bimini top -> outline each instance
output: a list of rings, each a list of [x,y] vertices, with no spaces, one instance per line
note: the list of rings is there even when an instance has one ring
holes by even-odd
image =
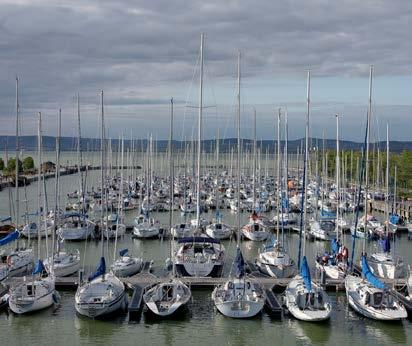
[[[178,243],[211,243],[220,244],[220,240],[209,237],[202,237],[198,236],[196,237],[188,237],[180,238],[178,239]]]

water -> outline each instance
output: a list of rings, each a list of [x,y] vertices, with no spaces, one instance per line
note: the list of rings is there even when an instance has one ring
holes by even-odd
[[[74,306],[74,291],[61,291],[62,300],[60,305],[56,310],[50,309],[27,316],[20,316],[4,313],[0,313],[0,325],[1,345],[25,345],[29,344],[60,345],[95,345],[99,344],[120,345],[152,344],[157,345],[184,345],[188,344],[205,345],[232,345],[257,344],[306,345],[310,344],[331,345],[373,345],[412,344],[412,322],[386,323],[371,321],[356,314],[347,306],[346,297],[343,292],[335,293],[329,292],[334,307],[331,320],[325,323],[309,323],[301,322],[287,316],[281,321],[272,320],[265,312],[259,317],[249,320],[237,320],[226,318],[217,312],[211,299],[209,290],[193,290],[193,298],[186,315],[176,320],[147,320],[144,314],[139,322],[128,320],[127,313],[106,321],[91,320],[77,316]],[[136,255],[153,260],[158,272],[164,267],[165,259],[169,257],[170,245],[167,241],[153,240],[141,241],[126,235],[118,244],[119,249],[126,247]],[[92,241],[87,243],[67,243],[67,250],[80,249],[85,266],[95,266],[101,250],[99,242]],[[395,251],[401,255],[407,263],[412,263],[411,243],[405,234],[396,239]],[[72,191],[78,187],[77,176],[66,176],[61,179],[62,190],[61,195],[63,201],[68,191]],[[307,254],[310,264],[314,267],[314,255],[323,251],[325,242],[307,242]],[[242,247],[245,258],[253,261],[261,245],[253,242],[243,242]],[[33,184],[27,187],[27,201],[29,212],[35,210],[37,202],[37,185]],[[292,256],[296,257],[299,235],[286,233],[287,245]],[[8,215],[8,189],[0,191],[0,215]],[[224,241],[228,257],[225,270],[229,270],[235,251],[235,242]],[[54,194],[54,180],[46,181],[48,200],[51,207]],[[114,242],[105,242],[105,250],[109,264],[113,257]],[[224,220],[229,224],[235,224],[235,215],[229,212],[224,212]],[[154,217],[159,219],[161,223],[167,224],[168,213],[153,213]],[[90,172],[90,184],[96,184],[98,180],[98,172]],[[20,197],[21,201],[20,210],[22,215],[25,210],[24,194],[21,188]],[[131,211],[126,216],[126,223],[131,223],[137,211]],[[45,240],[42,240],[41,250],[43,257],[45,252]],[[181,214],[176,212],[173,219],[178,222]],[[361,242],[357,243],[357,257],[361,248]],[[346,244],[350,244],[350,237],[346,236]],[[371,242],[368,246],[368,252],[372,251]],[[241,217],[246,222],[246,214]],[[213,216],[211,211],[208,216]]]

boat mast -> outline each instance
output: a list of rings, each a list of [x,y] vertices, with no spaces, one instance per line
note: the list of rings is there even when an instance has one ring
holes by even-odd
[[[169,231],[171,231],[172,225],[173,212],[174,198],[174,176],[173,153],[173,120],[174,116],[173,99],[172,97],[170,101],[171,103],[170,125],[169,148]],[[173,258],[173,242],[171,239],[170,244],[170,258]],[[172,276],[175,277],[175,265],[173,260],[172,265]]]
[[[38,203],[37,225],[38,247],[37,252],[38,250],[38,257],[40,260],[40,253],[41,237],[40,233],[41,225],[41,213],[42,215],[41,206],[41,172],[42,168],[41,166],[42,156],[41,149],[42,145],[41,136],[41,112],[38,112],[38,173],[37,191],[38,197],[37,203]]]
[[[77,113],[78,129],[77,150],[78,171],[79,185],[79,191],[78,195],[79,199],[79,205],[83,204],[82,210],[83,212],[83,216],[85,213],[85,197],[84,199],[85,193],[83,183],[83,174],[81,170],[82,168],[81,142],[81,126],[80,105],[80,101],[79,92],[77,95]]]
[[[253,201],[252,212],[255,211],[256,203],[256,151],[257,147],[256,142],[256,109],[254,108],[254,122],[253,132],[254,136],[253,151]]]
[[[286,182],[285,186],[286,190],[287,209],[288,221],[289,219],[289,195],[288,176],[289,163],[288,156],[288,112],[286,107],[285,109],[285,146],[284,150],[285,160],[285,173],[284,177]],[[282,225],[283,223],[283,217],[282,219]],[[283,235],[282,238],[284,237]]]
[[[101,233],[101,257],[104,257],[104,234],[103,225],[104,227],[103,220],[104,222],[103,213],[103,206],[104,184],[104,93],[102,89],[101,94],[101,213],[100,217]]]
[[[340,186],[340,157],[339,152],[340,154],[339,141],[339,116],[340,115],[336,114],[336,173],[335,171],[336,177],[336,199],[337,203],[336,218],[336,222],[335,226],[336,232],[336,239],[338,242],[339,238],[339,216],[340,194],[340,190],[339,192]]]
[[[240,49],[238,52],[238,57],[237,76],[238,74],[237,83],[238,88],[237,93],[237,100],[238,104],[237,111],[237,247],[240,248],[240,182],[241,178],[240,167],[240,105],[241,107],[240,100],[240,92],[241,70],[240,65],[241,57]]]
[[[200,57],[200,68],[199,91],[199,102],[198,125],[198,133],[197,168],[197,205],[196,210],[197,228],[200,229],[200,182],[201,176],[200,178],[201,169],[200,164],[201,166],[201,153],[202,145],[201,147],[202,133],[202,124],[203,102],[203,63],[204,65],[203,56],[204,35],[202,32],[201,36]]]
[[[119,226],[120,222],[122,222],[121,218],[123,214],[123,192],[124,170],[124,139],[122,134],[121,141],[121,160],[120,181],[119,193],[118,206],[118,214],[116,220],[116,228],[115,237],[114,252],[113,257],[115,260],[117,251],[118,235]]]
[[[280,184],[280,135],[281,113],[281,108],[278,108],[277,125],[277,195],[277,220],[276,241],[276,247],[278,251],[280,248],[279,236],[280,234],[280,224],[279,220],[280,216],[279,212],[280,206],[280,199],[279,194],[281,194],[282,190]]]
[[[61,109],[60,107],[58,118],[58,131],[56,139],[56,155],[55,178],[55,202],[54,221],[54,225],[52,237],[52,249],[53,249],[52,253],[59,253],[60,243],[57,241],[56,243],[56,232],[59,226],[60,216],[60,200],[59,191],[60,183],[59,185],[60,167],[60,148],[61,126]]]
[[[15,215],[16,229],[18,228],[19,224],[19,188],[18,190],[19,184],[19,148],[19,115],[20,111],[19,104],[19,79],[17,75],[16,78],[16,141],[15,164],[15,192],[16,190],[15,201],[16,206],[15,211]],[[40,185],[40,180],[39,183]]]
[[[308,70],[307,75],[307,102],[306,117],[305,140],[305,156],[304,181],[304,187],[303,206],[304,210],[303,211],[303,231],[304,235],[303,240],[303,256],[305,256],[306,234],[306,207],[307,185],[307,174],[308,176],[307,168],[309,157],[309,130],[310,108],[310,70]]]
[[[368,199],[369,177],[369,152],[370,130],[371,126],[372,104],[372,86],[373,66],[370,66],[369,83],[369,94],[368,105],[367,128],[366,145],[365,178],[365,191],[364,202],[365,206],[364,207],[365,211],[364,226],[364,231],[363,252],[364,256],[366,251],[367,227],[368,203]]]
[[[389,221],[389,154],[390,156],[389,147],[389,127],[387,122],[386,131],[386,174],[385,178],[386,182],[386,187],[385,208],[385,212],[386,232],[386,237],[388,237]]]

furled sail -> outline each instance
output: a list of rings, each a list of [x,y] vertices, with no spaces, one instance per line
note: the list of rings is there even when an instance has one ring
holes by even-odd
[[[95,272],[90,275],[88,279],[90,281],[91,281],[99,276],[104,275],[106,271],[106,267],[105,258],[103,257],[101,257],[99,265]]]
[[[365,256],[362,256],[362,272],[363,276],[367,279],[367,281],[371,284],[376,288],[381,289],[385,289],[385,287],[384,283],[377,278],[371,271],[369,266],[367,262],[367,260]]]
[[[307,262],[306,256],[304,256],[302,262],[302,264],[300,270],[301,275],[303,279],[304,283],[305,286],[308,291],[311,291],[312,287],[311,277],[310,270],[309,266]]]

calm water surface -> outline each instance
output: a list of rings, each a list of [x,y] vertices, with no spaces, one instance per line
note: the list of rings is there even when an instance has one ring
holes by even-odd
[[[106,321],[90,320],[77,316],[74,306],[74,292],[61,290],[62,302],[56,310],[50,309],[27,316],[18,316],[6,313],[0,313],[0,345],[27,345],[34,344],[57,345],[103,344],[118,345],[185,345],[189,344],[202,345],[243,345],[248,344],[263,345],[305,345],[309,344],[332,345],[375,345],[412,344],[412,323],[408,321],[396,323],[384,323],[372,321],[361,317],[348,308],[345,293],[330,293],[333,304],[333,312],[331,320],[326,323],[307,323],[298,321],[287,316],[281,321],[273,320],[264,312],[261,316],[250,320],[235,320],[224,317],[215,310],[210,295],[211,291],[203,290],[193,290],[193,298],[186,315],[177,320],[149,321],[144,314],[140,321],[129,321],[127,313]],[[126,235],[119,243],[119,249],[127,247],[131,253],[154,261],[154,266],[158,272],[164,267],[165,259],[169,257],[170,245],[167,241],[154,240],[140,241]],[[70,243],[65,246],[69,250],[78,248],[82,254],[82,259],[87,266],[95,265],[100,254],[100,243],[92,241],[80,243]],[[401,255],[407,263],[412,263],[412,242],[405,234],[396,239],[395,252]],[[310,263],[314,266],[314,255],[324,250],[325,242],[307,242],[307,255]],[[37,201],[37,185],[33,184],[26,188],[28,211],[34,211]],[[78,184],[75,176],[62,177],[62,201],[67,193],[77,188]],[[244,256],[253,261],[261,244],[245,241],[242,245]],[[9,193],[7,189],[0,192],[0,215],[9,215]],[[285,237],[287,246],[293,257],[297,255],[298,235],[286,233]],[[228,272],[235,252],[235,243],[226,240],[227,257],[226,272]],[[109,264],[113,259],[114,242],[106,242],[105,250]],[[49,202],[52,206],[54,184],[53,179],[46,182]],[[224,212],[225,221],[229,224],[235,224],[235,216],[229,212]],[[166,213],[152,214],[166,225],[168,217]],[[24,213],[26,203],[22,188],[20,195],[21,201],[20,210]],[[90,184],[96,184],[98,180],[98,173],[93,171],[90,175]],[[131,223],[137,211],[126,214],[126,223]],[[42,257],[45,253],[45,241],[42,240]],[[177,223],[181,216],[175,212],[174,218]],[[368,252],[372,251],[373,243],[368,245]],[[357,244],[357,254],[361,248],[361,244]],[[346,236],[346,243],[350,243],[350,238]],[[241,217],[246,221],[247,215]],[[209,216],[214,217],[210,211]]]

